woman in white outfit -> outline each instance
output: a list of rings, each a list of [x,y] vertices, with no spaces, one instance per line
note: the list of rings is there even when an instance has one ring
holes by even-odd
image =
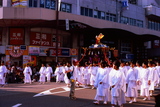
[[[31,79],[32,71],[29,65],[30,64],[27,64],[23,72],[24,74],[24,84],[29,83],[31,84]]]
[[[47,78],[47,82],[50,82],[51,76],[51,75],[53,72],[52,68],[50,64],[47,64],[47,69],[46,67],[45,73]]]
[[[40,74],[40,79],[39,80],[40,84],[44,84],[45,82],[46,73],[45,70],[46,72],[46,68],[43,63],[42,65],[39,72]]]

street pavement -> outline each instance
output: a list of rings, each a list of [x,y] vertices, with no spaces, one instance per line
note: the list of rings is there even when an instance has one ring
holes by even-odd
[[[68,98],[69,92],[69,88],[63,83],[58,83],[52,82],[44,84],[40,84],[37,82],[36,82],[32,84],[21,84],[23,83],[15,84],[9,84],[4,86],[6,87],[0,87],[0,107],[111,107],[110,103],[106,105],[105,105],[102,103],[98,105],[94,105],[93,103],[96,92],[96,89],[84,88],[76,88],[76,95],[77,99],[75,100],[71,100]],[[128,104],[129,99],[127,97],[127,103],[123,106],[126,107],[154,107],[155,104],[154,97],[153,98],[152,96],[150,101],[145,101],[141,100],[143,99],[142,97],[138,97],[137,103]],[[155,89],[154,95],[156,95],[160,92],[158,88],[156,91]]]

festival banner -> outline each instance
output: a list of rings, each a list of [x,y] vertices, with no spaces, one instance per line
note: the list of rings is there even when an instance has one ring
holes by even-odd
[[[39,46],[51,46],[51,41],[52,37],[51,39],[51,34],[42,33],[36,32],[31,32],[30,41],[30,45]]]
[[[12,7],[27,7],[28,5],[28,0],[12,0]]]
[[[24,29],[22,28],[10,28],[9,44],[12,45],[23,45],[24,43]]]

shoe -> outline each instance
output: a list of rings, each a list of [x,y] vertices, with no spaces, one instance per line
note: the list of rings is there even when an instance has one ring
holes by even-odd
[[[94,101],[93,103],[97,105],[99,104],[99,101]]]
[[[76,100],[76,97],[70,97],[71,100]]]
[[[130,103],[130,104],[134,102],[132,100],[128,102]]]
[[[145,101],[148,99],[146,98],[142,99]]]
[[[102,103],[106,105],[108,103],[105,101]]]
[[[133,102],[137,102],[136,98],[134,98]]]

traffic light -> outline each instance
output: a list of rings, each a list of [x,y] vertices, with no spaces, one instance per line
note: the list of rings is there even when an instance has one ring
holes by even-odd
[[[46,55],[49,56],[50,56],[50,50],[46,50]]]

